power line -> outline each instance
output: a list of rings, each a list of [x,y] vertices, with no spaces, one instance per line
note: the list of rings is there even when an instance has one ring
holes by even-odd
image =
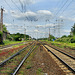
[[[56,13],[57,16],[58,14],[63,8],[67,3],[69,1],[67,0],[66,1],[63,5]]]
[[[26,10],[26,5],[25,0],[22,4],[21,0],[19,0],[20,3],[22,8],[22,12],[25,12]]]
[[[12,9],[10,5],[8,4],[6,0],[4,0],[7,5]]]
[[[11,0],[15,6],[16,6],[18,10],[22,12],[13,0]]]
[[[21,4],[22,10],[23,12],[23,5],[21,1],[19,0],[20,4]]]
[[[56,5],[56,7],[59,7],[63,2],[63,0],[60,0]]]
[[[61,13],[60,15],[68,8],[73,1],[73,0],[67,5],[67,6]]]

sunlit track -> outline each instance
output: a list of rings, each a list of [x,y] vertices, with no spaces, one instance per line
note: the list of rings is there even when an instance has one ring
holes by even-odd
[[[36,47],[35,45],[35,47],[31,48],[27,54],[25,56],[18,66],[16,68],[12,74],[10,75],[16,75],[19,70],[25,61],[29,56]]]
[[[26,55],[26,53],[28,53],[29,50],[31,50],[34,47],[34,43],[31,44],[28,46],[22,49],[18,52],[17,53],[9,57],[9,58],[0,63],[0,75],[4,74],[3,72],[5,70],[5,74],[11,73],[13,69],[14,69],[15,67],[13,67],[14,65],[17,66],[17,65],[24,57]],[[10,70],[7,70],[7,68],[10,68]],[[13,66],[12,64],[14,64]],[[12,69],[12,67],[14,68]],[[12,66],[12,67],[9,66]],[[15,64],[15,63],[17,63]],[[8,72],[9,71],[9,72]]]
[[[44,45],[45,48],[55,56],[61,61],[74,73],[75,73],[75,59],[72,58],[58,51],[57,51],[50,47],[46,45]]]
[[[61,51],[60,50],[53,47],[49,45],[48,46],[50,47],[66,55],[70,57],[75,60],[75,57],[71,55]]]
[[[0,64],[0,68],[2,66],[8,61],[18,55],[23,51],[27,49],[29,46],[28,46],[24,48],[20,50],[20,51],[13,55],[8,58],[2,62]]]

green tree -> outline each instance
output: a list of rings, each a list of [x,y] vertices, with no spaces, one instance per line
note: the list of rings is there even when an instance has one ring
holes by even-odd
[[[75,34],[75,22],[73,27],[72,25],[71,32],[74,36]]]
[[[63,35],[61,38],[68,37],[65,35]]]
[[[22,37],[23,39],[25,34],[15,33],[17,34],[11,34],[11,37],[16,41],[21,41],[22,39]],[[26,40],[30,39],[29,38],[29,35],[26,35]]]
[[[50,35],[50,41],[51,41],[56,38],[52,35]]]
[[[8,31],[5,25],[3,25],[3,30],[4,32],[8,32]]]

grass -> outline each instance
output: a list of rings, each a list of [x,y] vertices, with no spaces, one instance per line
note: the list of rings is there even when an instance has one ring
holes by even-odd
[[[12,46],[13,47],[18,47],[23,45],[25,44],[20,44]]]
[[[38,71],[41,72],[42,72],[42,68],[38,68]]]
[[[2,52],[0,49],[0,54]]]
[[[29,73],[30,69],[33,69],[33,65],[34,65],[32,62],[32,60],[34,56],[36,53],[34,52],[33,51],[24,63],[22,68],[20,69],[19,74],[22,75],[31,75]],[[38,46],[35,48],[35,51],[38,47]]]
[[[24,42],[26,41],[12,41],[6,40],[2,42],[4,42],[4,46],[5,45],[15,44]],[[0,46],[2,46],[1,44]]]
[[[43,74],[42,69],[43,68],[38,68],[37,71],[37,75],[39,75]]]
[[[31,65],[27,65],[26,69],[30,69],[31,67]]]
[[[13,72],[11,70],[13,69],[10,67],[12,64],[13,66],[18,64],[18,62],[19,64],[26,52],[27,51],[28,51],[29,50],[23,51],[21,55],[17,55],[19,56],[17,57],[18,56],[14,57],[14,59],[9,60],[6,64],[6,65],[10,65],[9,67],[5,67],[5,69],[3,66],[3,70],[1,67],[0,70],[2,70],[2,73],[4,73],[4,70],[6,74],[11,75],[9,73]],[[18,59],[20,61],[17,61]],[[14,61],[15,59],[16,61]],[[11,63],[10,64],[10,62],[11,62]],[[8,69],[7,70],[7,68],[8,68]],[[22,73],[22,72],[21,71],[21,73]]]
[[[65,42],[67,43],[63,42],[59,42],[53,41],[44,40],[49,44],[51,44],[57,46],[61,48],[68,48],[75,49],[75,43],[71,43]],[[42,41],[43,41],[43,40],[42,39]]]

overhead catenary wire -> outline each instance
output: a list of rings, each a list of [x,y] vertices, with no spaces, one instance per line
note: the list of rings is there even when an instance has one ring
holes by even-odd
[[[13,0],[11,0],[15,6],[16,6],[18,10],[22,12],[20,9]]]
[[[58,7],[62,5],[63,1],[64,0],[60,0],[56,5],[55,7]]]
[[[70,3],[68,4],[69,0],[66,0],[63,5],[61,6],[61,8],[56,12],[55,17],[58,18],[58,16],[61,11],[67,5],[67,7],[65,9],[70,5]],[[60,24],[58,23],[59,28],[58,31],[60,31]],[[57,18],[56,21],[60,21]],[[67,4],[68,4],[68,5]],[[64,10],[63,10],[64,11]],[[60,32],[59,32],[60,33]],[[59,35],[60,35],[60,34]]]
[[[21,0],[19,0],[20,3],[22,8],[22,12],[25,12],[26,10],[26,4],[25,0],[22,4]]]
[[[11,10],[13,10],[9,3],[5,0],[4,1],[8,6]],[[7,17],[9,18],[2,16],[8,20],[11,18]],[[12,16],[11,15],[11,17],[12,17]],[[7,27],[7,26],[6,25],[6,27]]]
[[[22,0],[19,0],[20,3],[22,8],[22,13],[23,11],[23,5],[21,1]]]
[[[67,4],[68,0],[66,0],[66,1],[61,8],[57,11],[55,15],[57,16],[59,12],[63,9],[63,7]]]
[[[8,4],[6,0],[4,0],[6,4],[11,8],[9,9],[12,9],[10,5]]]
[[[74,0],[71,0],[71,1],[61,13],[61,14],[58,15],[64,14],[63,13],[70,5]]]

